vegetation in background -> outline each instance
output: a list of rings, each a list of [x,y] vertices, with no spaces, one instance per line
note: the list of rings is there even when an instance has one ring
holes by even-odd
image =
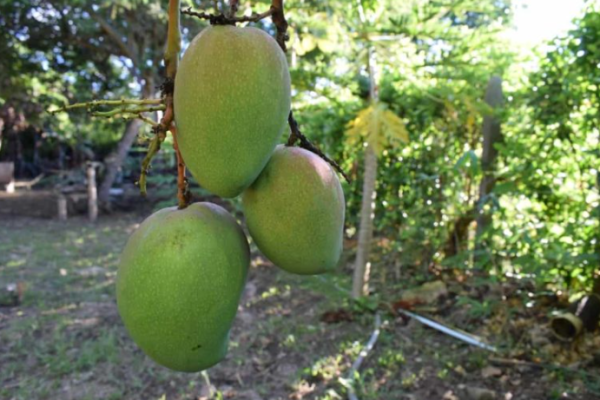
[[[475,267],[500,275],[507,273],[534,273],[540,281],[582,289],[588,284],[599,262],[598,166],[598,83],[595,78],[599,57],[598,12],[594,3],[589,1],[586,12],[570,35],[553,41],[551,50],[535,59],[516,54],[500,34],[511,24],[511,1],[428,1],[424,0],[396,1],[317,2],[290,0],[285,3],[290,24],[289,59],[294,87],[296,116],[304,131],[353,176],[353,183],[345,185],[348,210],[347,231],[349,239],[356,239],[363,181],[363,147],[360,141],[348,140],[345,133],[369,97],[369,80],[365,57],[372,46],[379,101],[401,120],[412,141],[404,147],[382,144],[378,168],[374,222],[375,238],[385,237],[389,244],[375,249],[374,269],[385,269],[383,275],[398,268],[380,260],[399,259],[393,264],[419,266],[425,272],[433,265],[463,271]],[[40,171],[35,158],[59,159],[59,143],[67,143],[66,157],[72,164],[90,157],[102,160],[115,150],[127,124],[119,120],[99,120],[75,113],[50,118],[44,111],[49,105],[105,97],[135,96],[143,92],[144,83],[153,90],[160,67],[166,14],[162,5],[155,1],[79,2],[3,2],[0,6],[5,55],[0,62],[3,79],[0,83],[3,129],[0,156],[6,159],[24,125],[40,144],[34,157],[31,146],[24,146],[24,173]],[[481,179],[482,121],[491,111],[484,101],[486,82],[494,75],[502,77],[506,100],[498,115],[506,138],[499,148],[494,190],[487,195],[486,208],[493,216],[484,258],[474,263],[475,242],[464,235],[475,230],[471,215],[480,208],[478,187]],[[184,42],[201,27],[191,18],[184,18]],[[253,10],[263,10],[269,3],[258,1],[252,3]],[[15,123],[14,112],[26,121],[23,126]],[[524,60],[536,63],[534,70],[524,68]],[[275,30],[269,23],[260,22],[267,31]],[[463,223],[462,236],[456,241],[456,233]]]
[[[250,277],[232,335],[232,355],[211,372],[215,397],[340,399],[347,395],[345,376],[370,332],[375,309],[386,315],[379,342],[356,378],[355,387],[362,399],[441,398],[461,384],[487,385],[522,398],[598,398],[600,388],[597,377],[599,336],[587,335],[572,347],[551,341],[546,327],[552,309],[566,307],[570,296],[588,291],[600,264],[600,9],[590,0],[572,32],[547,44],[544,53],[521,54],[502,38],[512,21],[511,0],[332,0],[286,0],[290,36],[288,58],[292,75],[294,114],[306,136],[340,164],[353,180],[343,183],[347,203],[346,250],[336,274],[307,280],[275,271],[254,248]],[[117,215],[91,227],[76,219],[66,223],[15,219],[0,228],[0,283],[25,282],[22,306],[0,309],[0,377],[0,396],[21,399],[74,397],[81,398],[167,398],[210,397],[212,387],[195,376],[172,374],[152,364],[135,348],[118,321],[113,289],[117,256],[139,217]],[[127,183],[138,180],[139,161],[129,149],[137,131],[130,121],[90,118],[83,113],[48,115],[49,106],[104,97],[137,97],[157,90],[165,33],[166,3],[157,0],[0,2],[0,161],[18,158],[18,177],[32,177],[45,170],[74,168],[90,158],[111,163],[111,154],[121,153]],[[365,143],[371,139],[361,121],[368,111],[385,112],[389,138],[411,138],[407,144],[392,140],[371,141],[378,153],[376,178],[369,296],[350,302],[351,272],[356,256],[358,229],[365,176]],[[498,347],[502,356],[530,363],[498,367],[490,355],[455,342],[397,314],[398,298],[410,288],[438,278],[448,285],[446,297],[430,307],[448,323],[479,334]],[[160,173],[174,168],[174,155],[162,151],[148,177],[161,207],[175,204],[176,177]],[[499,123],[503,137],[491,146],[498,151],[491,169],[486,162],[484,128],[485,120]],[[503,101],[499,107],[486,101],[486,89],[493,76],[502,81]],[[194,18],[182,18],[184,45],[203,27]],[[271,2],[258,0],[243,3],[239,12],[264,11]],[[209,9],[213,1],[183,1],[183,5]],[[370,78],[367,57],[371,48],[376,73]],[[255,24],[273,34],[275,27],[266,20]],[[489,179],[496,184],[482,195],[481,182]],[[369,109],[371,87],[377,90],[378,102]],[[241,215],[239,199],[224,204]],[[210,198],[205,189],[193,187],[194,194]],[[483,213],[490,219],[476,226]]]

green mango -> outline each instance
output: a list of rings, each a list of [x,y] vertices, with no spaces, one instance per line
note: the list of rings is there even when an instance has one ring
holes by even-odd
[[[230,214],[219,206],[209,203],[195,203],[182,210],[175,208],[165,208],[148,217],[129,239],[121,257],[117,275],[117,299],[118,309],[126,328],[133,339],[144,352],[159,364],[177,371],[194,372],[208,368],[222,360],[227,351],[230,327],[235,316],[246,279],[250,259],[248,242],[241,228]]]
[[[263,254],[279,267],[289,272],[305,275],[319,274],[333,270],[338,262],[342,251],[345,208],[345,199],[338,177],[329,165],[315,154],[300,148],[278,146],[269,162],[256,181],[243,193],[242,202],[247,225],[252,237]]]
[[[250,27],[242,28],[231,26],[211,26],[203,30],[191,43],[181,60],[175,80],[174,99],[175,118],[178,131],[178,144],[185,163],[196,180],[209,191],[221,197],[236,197],[254,181],[267,163],[285,128],[290,110],[290,77],[285,56],[274,39],[262,30]]]

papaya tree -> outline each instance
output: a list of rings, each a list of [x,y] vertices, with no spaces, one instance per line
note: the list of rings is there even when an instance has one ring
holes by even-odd
[[[403,151],[396,150],[390,144],[382,143],[381,162],[387,184],[374,189],[382,195],[374,207],[371,185],[364,184],[372,175],[365,169],[362,179],[361,216],[353,292],[354,296],[365,293],[364,282],[368,269],[360,266],[368,263],[368,245],[361,245],[370,242],[369,215],[378,214],[383,222],[377,226],[394,231],[391,226],[401,226],[403,220],[412,225],[419,225],[416,220],[412,222],[406,220],[407,210],[391,204],[401,204],[413,198],[398,199],[399,183],[404,180],[396,169],[422,176],[430,173],[439,177],[443,172],[433,166],[440,165],[439,161],[434,164],[410,157],[411,164],[403,165],[404,154],[411,155],[415,148],[419,152],[435,148],[446,158],[454,156],[454,152],[442,148],[444,144],[450,144],[462,153],[465,144],[447,134],[453,129],[471,132],[480,107],[476,98],[481,96],[477,91],[486,81],[473,86],[474,79],[486,75],[489,64],[497,64],[503,53],[494,47],[493,42],[497,40],[497,31],[492,25],[496,22],[505,23],[509,2],[475,2],[471,1],[434,3],[418,1],[404,3],[380,1],[376,2],[359,2],[353,10],[354,24],[359,30],[353,36],[356,43],[354,56],[364,58],[370,50],[374,54],[381,77],[376,81],[364,79],[373,83],[370,92],[381,92],[381,101],[406,124],[414,142]],[[428,218],[435,216],[434,226],[445,226],[443,204],[436,204],[440,212],[425,212]],[[370,172],[376,164],[367,145],[364,154]],[[359,69],[359,76],[368,75],[370,67]],[[437,229],[436,236],[448,235],[443,229]],[[467,129],[458,125],[455,121],[465,121]],[[493,60],[487,60],[483,54],[494,55]],[[461,133],[460,140],[473,141],[471,137],[463,138]],[[414,171],[416,163],[422,171]],[[508,62],[508,56],[498,64]],[[467,62],[471,58],[476,58],[477,62]],[[449,163],[442,164],[444,171]],[[434,193],[444,193],[434,189]]]
[[[355,298],[368,294],[368,285],[370,265],[368,261],[369,250],[372,239],[374,209],[376,197],[375,187],[377,178],[377,159],[381,154],[384,148],[397,141],[408,143],[408,134],[402,120],[391,111],[383,104],[377,101],[375,84],[371,83],[371,96],[370,105],[359,113],[356,118],[350,124],[350,128],[347,132],[349,141],[362,144],[364,149],[364,170],[361,215],[358,237],[358,245],[354,273],[352,295]],[[375,79],[371,70],[371,82]]]

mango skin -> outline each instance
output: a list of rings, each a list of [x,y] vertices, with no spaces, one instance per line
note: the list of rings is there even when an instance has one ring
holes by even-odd
[[[195,372],[208,368],[223,359],[227,351],[230,327],[236,313],[245,282],[250,259],[249,249],[246,237],[234,218],[225,209],[210,203],[196,203],[183,210],[165,208],[148,217],[130,238],[122,254],[117,275],[117,299],[118,309],[127,330],[139,347],[157,363],[176,371]]]
[[[269,162],[256,181],[243,193],[242,202],[247,225],[252,237],[263,254],[279,267],[289,272],[304,275],[319,274],[333,270],[338,262],[342,251],[345,208],[345,200],[341,185],[337,176],[330,166],[318,156],[301,148],[278,146]]]
[[[262,30],[250,27],[242,28],[230,26],[211,26],[203,30],[192,42],[181,60],[175,80],[174,99],[175,118],[178,130],[178,144],[185,163],[199,184],[214,194],[223,197],[236,197],[254,181],[267,163],[285,128],[290,110],[290,76],[285,56],[275,40]]]

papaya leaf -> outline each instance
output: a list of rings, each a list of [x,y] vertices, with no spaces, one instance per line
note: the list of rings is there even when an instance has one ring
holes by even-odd
[[[383,115],[383,123],[387,131],[388,136],[392,138],[397,139],[404,143],[409,143],[409,138],[408,133],[405,126],[403,122],[399,117],[389,110],[384,110]]]
[[[355,143],[362,140],[367,142],[374,150],[377,155],[380,155],[384,148],[396,141],[407,143],[409,140],[408,133],[402,120],[392,112],[382,103],[377,103],[362,110],[357,114],[356,118],[349,123],[346,134],[350,142]]]

